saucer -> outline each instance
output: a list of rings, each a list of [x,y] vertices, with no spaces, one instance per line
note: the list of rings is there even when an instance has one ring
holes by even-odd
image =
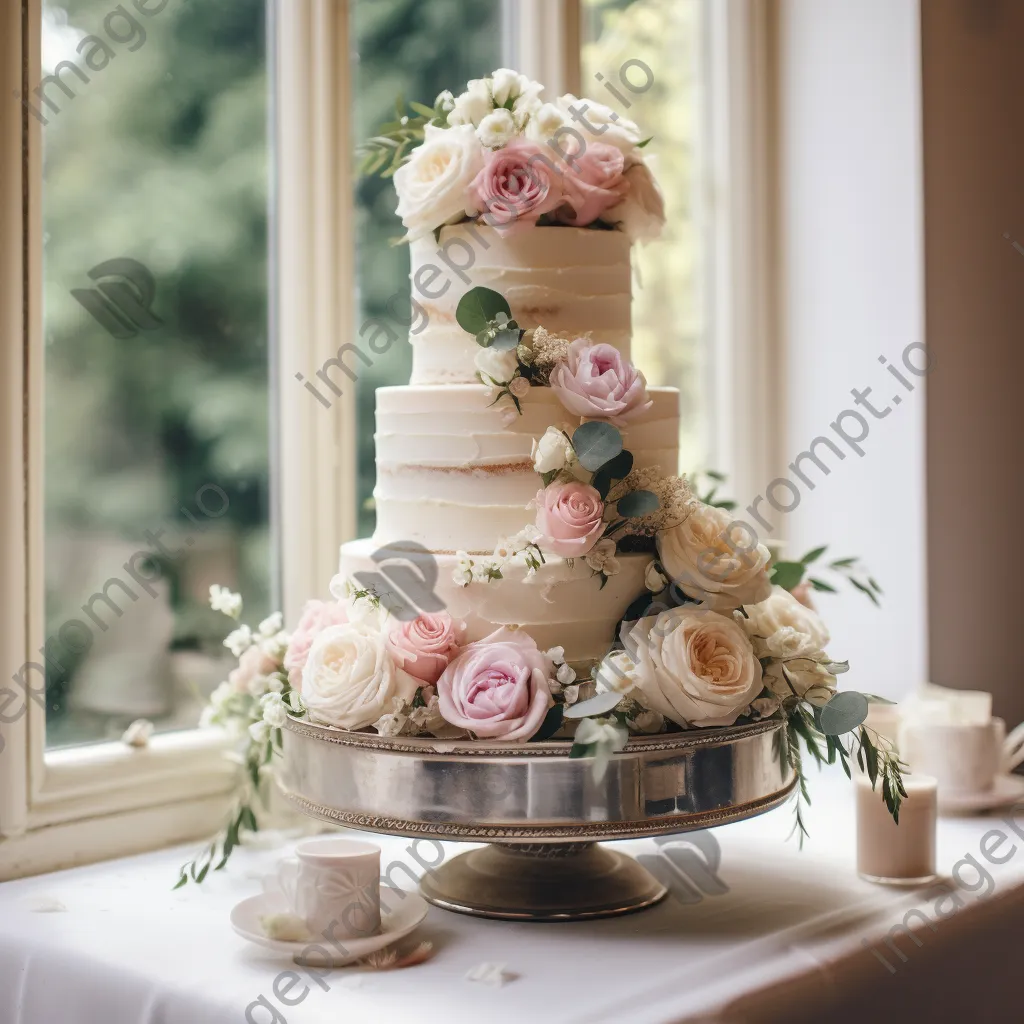
[[[264,915],[287,912],[287,907],[282,897],[273,894],[263,893],[243,899],[231,911],[230,920],[234,929],[241,937],[289,958],[300,964],[308,962],[301,954],[310,949],[309,965],[316,967],[342,967],[393,943],[412,932],[423,920],[430,907],[420,894],[382,887],[381,930],[375,935],[338,941],[345,948],[343,953],[323,937],[314,937],[307,941],[288,941],[269,938],[263,929],[260,919]],[[324,959],[324,952],[330,959]]]
[[[941,813],[966,814],[1000,808],[1024,798],[1024,777],[1008,774],[1003,774],[997,776],[991,789],[975,793],[961,794],[943,794],[940,788],[938,795],[938,806]]]

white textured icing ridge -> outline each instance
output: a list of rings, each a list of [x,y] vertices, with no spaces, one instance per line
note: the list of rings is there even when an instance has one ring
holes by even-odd
[[[530,461],[533,442],[551,425],[563,426],[571,433],[573,421],[550,388],[533,388],[522,401],[523,415],[519,415],[507,398],[493,405],[489,389],[478,385],[416,385],[381,388],[377,390],[377,481],[374,493],[378,521],[373,539],[377,545],[413,541],[433,551],[491,552],[497,543],[533,521],[536,512],[526,507],[542,485]],[[633,453],[636,467],[658,466],[666,476],[678,470],[678,390],[671,388],[651,388],[652,408],[622,428],[624,446]]]
[[[410,338],[413,349],[412,384],[475,382],[475,358],[478,348],[473,337],[459,326],[454,316],[459,300],[471,287],[484,286],[499,292],[508,300],[515,320],[523,327],[543,326],[553,333],[591,334],[595,342],[611,343],[628,358],[631,332],[631,288],[629,239],[623,232],[564,227],[536,227],[501,237],[494,228],[469,224],[443,228],[439,241],[430,236],[411,242],[411,277],[413,296],[427,318],[426,326]]]
[[[338,572],[347,578],[358,572],[373,576],[379,594],[391,589],[388,563],[412,563],[444,607],[454,618],[466,620],[469,640],[482,639],[501,625],[522,627],[544,649],[557,645],[564,646],[566,659],[576,667],[586,667],[606,654],[614,639],[615,628],[629,604],[644,591],[644,575],[652,556],[639,554],[620,555],[620,570],[602,589],[583,559],[576,559],[573,566],[558,558],[546,564],[535,576],[527,576],[524,566],[509,565],[502,580],[459,587],[451,577],[457,564],[453,555],[428,555],[391,548],[383,560],[371,558],[379,547],[371,540],[365,539],[342,545]],[[418,595],[409,594],[415,603]]]

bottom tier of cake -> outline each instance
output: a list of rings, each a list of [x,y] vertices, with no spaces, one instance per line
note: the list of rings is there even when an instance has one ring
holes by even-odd
[[[503,579],[460,586],[453,578],[459,562],[455,556],[395,546],[379,547],[367,538],[342,545],[338,573],[376,591],[389,604],[422,611],[444,610],[467,623],[469,640],[481,639],[500,626],[517,626],[528,632],[542,649],[563,646],[566,660],[582,676],[608,651],[614,641],[617,625],[630,603],[645,591],[644,576],[652,556],[644,554],[619,555],[620,570],[601,588],[599,579],[582,558],[570,563],[560,559],[551,560],[532,576],[520,565],[507,565]]]

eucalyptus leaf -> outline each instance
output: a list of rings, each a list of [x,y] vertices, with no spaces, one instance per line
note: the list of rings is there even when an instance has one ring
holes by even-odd
[[[565,708],[563,716],[567,719],[577,719],[606,714],[614,709],[622,699],[622,695],[613,691],[607,691]]]
[[[625,495],[616,505],[617,511],[619,515],[632,518],[648,515],[657,510],[660,504],[658,497],[653,492],[646,490],[638,490]]]
[[[805,568],[802,562],[779,561],[774,563],[773,568],[772,583],[790,591],[798,585],[803,579]]]
[[[572,437],[572,443],[580,463],[588,471],[595,472],[608,462],[620,455],[623,449],[621,434],[613,425],[602,421],[589,421],[577,428]]]
[[[477,335],[488,327],[500,312],[511,316],[511,309],[504,297],[499,293],[491,289],[478,286],[467,291],[459,301],[456,312],[456,319],[460,326],[470,334]]]
[[[494,336],[489,347],[499,351],[506,351],[514,349],[518,346],[520,338],[520,333],[518,329],[510,329],[506,328],[497,332]]]
[[[828,735],[839,735],[856,730],[866,719],[868,712],[868,699],[862,694],[855,691],[843,691],[838,693],[821,709],[819,718],[821,731]]]

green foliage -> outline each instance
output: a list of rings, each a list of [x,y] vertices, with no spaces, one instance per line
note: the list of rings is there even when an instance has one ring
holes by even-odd
[[[412,149],[423,140],[427,124],[441,125],[446,123],[446,113],[442,110],[439,102],[432,108],[414,101],[410,103],[410,111],[406,111],[403,99],[400,95],[395,103],[395,119],[380,125],[378,133],[356,148],[357,156],[361,157],[360,173],[369,177],[379,173],[382,178],[391,178],[401,165],[407,160]]]
[[[791,592],[803,579],[805,568],[802,562],[776,561],[773,565],[772,582]]]
[[[581,466],[589,471],[594,472],[619,455],[623,450],[621,434],[614,426],[606,422],[594,420],[584,423],[576,429],[572,437],[572,444]]]
[[[860,726],[866,719],[868,712],[868,701],[865,696],[855,691],[842,691],[836,693],[826,705],[819,710],[818,722],[819,730],[827,736],[834,736],[851,732]]]
[[[658,509],[660,501],[654,493],[648,490],[636,490],[625,495],[617,503],[616,507],[618,515],[629,518],[634,518],[649,515]]]
[[[615,480],[624,479],[632,470],[634,459],[631,452],[624,450],[615,457],[604,464],[595,474],[592,480],[592,485],[600,493],[602,500],[606,499],[612,484]]]
[[[489,329],[500,314],[505,314],[506,318],[511,317],[511,309],[506,299],[499,292],[480,286],[469,290],[460,298],[456,311],[456,320],[463,329],[469,333],[478,336]]]

